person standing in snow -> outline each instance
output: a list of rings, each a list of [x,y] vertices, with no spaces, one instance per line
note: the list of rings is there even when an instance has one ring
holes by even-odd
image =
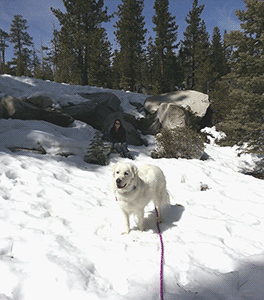
[[[125,157],[132,159],[132,157],[127,147],[126,134],[126,132],[120,120],[118,119],[116,119],[113,126],[110,130],[110,134],[112,141],[114,149],[122,156]]]

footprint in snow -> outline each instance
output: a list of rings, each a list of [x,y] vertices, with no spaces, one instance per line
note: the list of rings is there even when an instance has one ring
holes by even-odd
[[[18,172],[17,172],[13,170],[7,170],[5,173],[6,177],[12,180],[17,179],[19,176]]]

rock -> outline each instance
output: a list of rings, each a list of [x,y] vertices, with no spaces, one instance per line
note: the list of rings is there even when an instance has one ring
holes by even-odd
[[[149,113],[153,113],[158,110],[159,105],[162,103],[172,103],[181,107],[185,109],[189,108],[192,114],[193,114],[197,117],[202,118],[206,113],[207,109],[210,105],[208,95],[196,91],[190,90],[185,91],[178,91],[164,94],[156,96],[151,96],[146,98],[144,104],[145,110]]]
[[[46,150],[44,149],[42,145],[38,142],[39,147],[38,148],[34,148],[33,146],[33,148],[17,147],[11,147],[8,149],[12,152],[18,152],[23,151],[36,153],[41,154],[45,154],[43,155],[47,154]]]
[[[144,118],[140,118],[138,121],[138,129],[145,135],[156,135],[159,131],[161,128],[161,124],[158,119],[157,116],[157,112],[153,114],[149,114]]]
[[[9,119],[7,118],[26,120],[42,120],[61,126],[66,127],[73,123],[74,119],[70,116],[65,114],[58,110],[52,109],[46,108],[48,109],[43,109],[33,106],[33,105],[22,100],[20,100],[12,96],[4,96],[1,101],[1,103],[4,109],[3,118]]]
[[[140,113],[144,111],[144,105],[138,102],[133,101],[129,101],[129,102],[132,106],[136,107],[137,111],[140,112]]]
[[[85,101],[74,106],[64,107],[63,111],[71,116],[75,119],[82,121],[92,126],[96,129],[101,130],[103,121],[111,114],[117,111],[122,110],[120,106],[121,101],[119,100],[117,96],[112,93],[101,92],[99,93],[90,93],[92,94],[84,93],[79,94],[85,98],[90,99],[89,101]]]
[[[42,108],[52,107],[53,103],[52,99],[44,93],[42,92],[37,92],[32,95],[28,97],[27,97],[25,101],[37,107]]]
[[[110,140],[110,130],[112,127],[116,119],[120,119],[126,131],[126,135],[128,144],[137,146],[146,145],[146,141],[143,140],[138,132],[136,128],[137,120],[133,116],[120,111],[119,111],[109,115],[104,121],[102,125],[103,138],[106,140]]]
[[[74,118],[69,115],[64,113],[60,110],[52,108],[48,108],[44,109],[41,109],[41,112],[39,120],[43,120],[59,126],[66,127],[67,127],[74,122]]]
[[[0,118],[3,118],[5,113],[5,109],[2,103],[0,103]]]
[[[157,113],[157,118],[161,124],[162,128],[169,129],[174,129],[178,127],[185,127],[187,122],[187,115],[184,110],[184,109],[172,103],[161,103],[158,108]]]

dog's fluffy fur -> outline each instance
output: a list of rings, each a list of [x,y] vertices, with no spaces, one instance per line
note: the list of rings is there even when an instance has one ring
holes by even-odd
[[[162,171],[159,167],[151,165],[145,165],[139,168],[134,165],[125,163],[117,163],[113,168],[113,190],[123,215],[125,223],[125,229],[124,233],[129,233],[130,229],[129,216],[132,214],[136,214],[138,221],[138,226],[140,230],[144,230],[144,208],[152,199],[158,210],[158,221],[161,222],[161,207],[169,203],[169,195],[166,188],[166,180]]]

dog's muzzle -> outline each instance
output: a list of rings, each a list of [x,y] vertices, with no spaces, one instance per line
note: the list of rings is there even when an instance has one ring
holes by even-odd
[[[122,180],[118,178],[117,177],[116,182],[117,188],[120,189],[124,188],[126,185],[126,184],[122,186],[121,184]]]

